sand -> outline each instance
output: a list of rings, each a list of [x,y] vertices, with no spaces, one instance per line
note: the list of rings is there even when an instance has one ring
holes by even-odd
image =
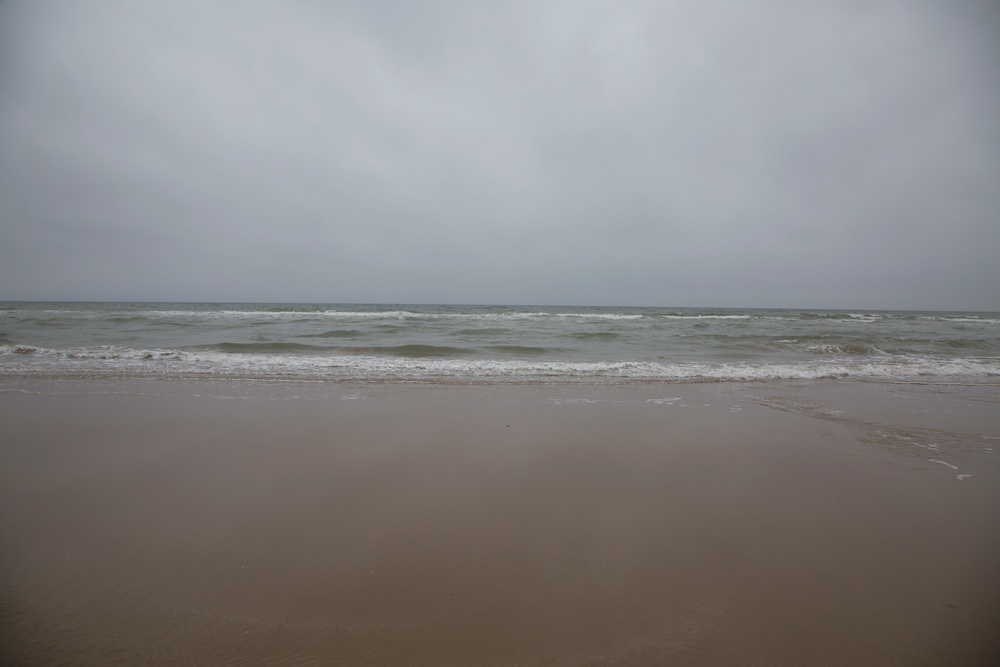
[[[217,664],[302,665],[993,665],[1000,661],[1000,394],[996,388],[891,386],[851,383],[577,386],[478,386],[302,383],[47,381],[0,382],[0,665]]]

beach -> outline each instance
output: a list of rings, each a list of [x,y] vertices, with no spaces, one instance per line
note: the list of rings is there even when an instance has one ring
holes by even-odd
[[[0,1],[0,667],[823,667],[1000,667],[1000,0],[941,2],[356,2],[108,2]]]
[[[0,510],[1,662],[6,665],[207,664],[313,665],[774,665],[817,664],[984,665],[1000,663],[1000,399],[994,386],[823,381],[707,383],[505,384],[7,378],[0,383]]]

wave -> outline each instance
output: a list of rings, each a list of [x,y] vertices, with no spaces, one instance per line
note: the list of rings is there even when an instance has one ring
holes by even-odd
[[[980,349],[996,351],[1000,349],[1000,342],[996,339],[990,339],[986,340],[971,338],[954,338],[933,342],[948,348],[959,350],[969,350]]]
[[[617,332],[574,332],[566,335],[566,337],[580,340],[601,341],[609,341],[618,339],[622,337],[622,334]]]
[[[645,315],[639,314],[622,314],[600,313],[553,313],[552,317],[569,318],[594,319],[603,320],[636,320],[643,319]]]
[[[341,348],[339,352],[358,355],[379,355],[415,358],[449,357],[459,355],[469,355],[474,354],[475,350],[457,347],[420,344],[406,344],[394,346],[374,346]]]
[[[0,356],[11,355],[32,357],[55,360],[63,359],[68,360],[93,360],[98,361],[121,360],[148,360],[177,359],[182,357],[184,353],[176,350],[130,348],[114,346],[99,346],[84,348],[52,349],[22,344],[12,345],[0,345]]]
[[[230,309],[208,310],[164,310],[153,309],[138,311],[117,311],[100,313],[91,311],[73,310],[29,311],[35,314],[90,318],[97,317],[106,320],[119,318],[123,321],[130,320],[163,319],[254,319],[322,318],[341,319],[392,319],[396,320],[417,319],[511,320],[522,320],[556,318],[573,318],[607,320],[636,320],[644,318],[644,314],[628,313],[567,312],[530,311],[480,312],[417,311],[401,309],[393,310],[293,310],[240,310]]]
[[[229,353],[264,353],[315,352],[334,349],[329,347],[296,343],[272,342],[238,343],[224,342],[206,347]],[[198,346],[203,349],[206,346]]]
[[[309,338],[347,338],[361,336],[365,334],[361,331],[356,329],[337,329],[335,330],[330,330],[317,334],[304,334],[298,337]]]
[[[39,310],[27,310],[7,311],[13,313],[24,313],[57,317],[96,319],[107,321],[115,319],[140,321],[152,319],[181,319],[186,320],[197,319],[201,320],[226,318],[241,319],[278,319],[301,318],[390,318],[401,319],[409,317],[421,317],[421,314],[404,310],[386,311],[354,311],[286,309],[264,310],[215,309],[195,310],[165,310],[157,309],[114,311],[102,311],[77,309]]]
[[[986,324],[1000,324],[1000,319],[994,318],[986,318],[975,316],[956,316],[952,317],[931,317],[925,318],[944,322]]]
[[[791,319],[806,320],[837,320],[853,322],[874,322],[882,319],[886,316],[885,314],[865,313],[843,312],[828,312],[802,311]]]
[[[480,327],[478,328],[465,328],[456,330],[449,334],[455,336],[472,336],[476,337],[497,336],[517,336],[516,332],[504,327]]]
[[[745,320],[752,319],[754,316],[747,314],[713,314],[709,315],[703,314],[664,314],[659,317],[666,319],[699,320]]]
[[[850,378],[896,381],[954,378],[986,380],[1000,377],[1000,358],[965,358],[943,359],[895,356],[860,356],[784,363],[742,362],[727,363],[643,361],[558,361],[550,359],[505,359],[461,358],[472,353],[468,349],[426,345],[409,345],[375,348],[357,348],[319,354],[306,351],[293,354],[277,354],[248,350],[237,353],[208,349],[199,350],[139,349],[107,346],[82,349],[55,350],[24,345],[0,346],[0,376],[73,377],[199,377],[264,379],[271,378],[340,381],[465,381],[496,382],[525,381],[570,382],[658,381],[670,382],[845,379]]]
[[[486,348],[500,353],[530,356],[557,353],[567,351],[563,348],[558,348],[538,346],[508,345],[497,345]]]
[[[805,348],[810,352],[826,355],[856,355],[887,354],[886,352],[872,345],[860,343],[840,343],[838,344],[822,344],[810,345]]]

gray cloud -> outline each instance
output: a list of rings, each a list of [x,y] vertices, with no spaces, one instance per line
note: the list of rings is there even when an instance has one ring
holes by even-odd
[[[0,298],[384,301],[1000,309],[1000,88],[999,9],[993,2],[613,2],[471,3],[61,2],[5,0],[0,15]]]

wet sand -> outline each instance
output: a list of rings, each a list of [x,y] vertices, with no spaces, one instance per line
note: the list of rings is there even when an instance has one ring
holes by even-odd
[[[889,665],[1000,665],[1000,416],[998,388],[892,387],[854,383],[580,386],[358,385],[4,380],[0,385],[0,665],[198,664],[323,665]]]

